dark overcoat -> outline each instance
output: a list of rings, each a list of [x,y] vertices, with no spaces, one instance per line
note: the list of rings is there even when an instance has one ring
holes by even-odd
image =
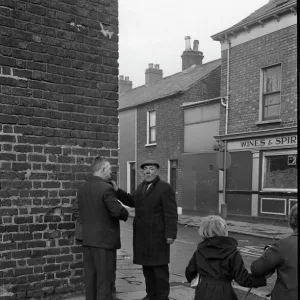
[[[243,259],[237,248],[237,241],[231,237],[219,236],[209,238],[205,238],[198,246],[197,249],[190,260],[185,272],[186,277],[189,283],[199,274],[199,283],[196,288],[195,300],[238,300],[231,283],[233,279],[240,285],[246,287],[257,287],[266,285],[266,281],[265,277],[255,277],[248,272],[244,265]]]
[[[144,196],[143,193],[145,182],[141,183],[137,188],[135,194],[131,195],[120,189],[118,190],[117,195],[120,201],[124,204],[130,207],[135,207],[135,217],[133,223],[133,263],[146,266],[156,266],[168,264],[170,261],[170,245],[166,243],[166,239],[169,238],[176,239],[177,235],[177,225],[178,219],[177,210],[177,206],[175,198],[175,194],[170,184],[161,180],[157,175]]]
[[[128,212],[119,202],[113,189],[112,185],[101,178],[96,176],[94,176],[80,187],[77,193],[77,201],[78,209],[73,209],[73,213],[82,225],[82,244],[86,246],[90,246],[102,248],[109,250],[115,250],[121,248],[120,237],[120,229],[119,220],[123,220],[126,221],[128,217]]]
[[[251,272],[256,275],[265,276],[270,273],[277,271],[277,279],[274,287],[271,294],[271,300],[295,300],[299,299],[298,296],[298,234],[296,233],[280,240],[266,250],[260,258],[252,263],[251,268]]]

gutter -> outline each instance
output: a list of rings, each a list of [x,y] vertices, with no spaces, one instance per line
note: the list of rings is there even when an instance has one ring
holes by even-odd
[[[238,31],[244,31],[248,27],[253,25],[257,23],[259,23],[259,21],[265,20],[269,18],[274,17],[279,14],[287,11],[290,10],[296,13],[296,11],[294,7],[298,5],[296,1],[295,2],[290,4],[287,6],[276,9],[271,12],[269,12],[258,17],[247,22],[247,21],[236,26],[231,27],[221,32],[211,36],[212,39],[216,41],[220,41],[224,39],[228,34],[236,33]]]
[[[221,97],[218,97],[214,98],[205,100],[201,100],[196,102],[189,102],[183,103],[180,107],[183,109],[192,107],[197,106],[201,106],[203,104],[211,103],[215,102],[219,102],[221,99]]]

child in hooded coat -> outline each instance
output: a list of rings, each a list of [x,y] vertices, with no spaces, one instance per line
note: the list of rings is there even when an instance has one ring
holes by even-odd
[[[228,236],[227,226],[225,220],[218,216],[207,216],[202,222],[199,230],[199,234],[202,239],[192,257],[185,271],[186,279],[190,282],[199,275],[199,282],[196,288],[194,300],[238,300],[231,283],[233,279],[240,285],[246,287],[258,287],[266,285],[266,277],[255,277],[247,271],[240,253],[237,248],[238,244],[235,239]]]

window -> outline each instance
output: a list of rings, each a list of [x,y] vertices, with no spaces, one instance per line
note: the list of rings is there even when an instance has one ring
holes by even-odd
[[[147,117],[147,144],[155,144],[156,142],[156,111],[149,111]]]
[[[263,166],[263,186],[262,184],[264,190],[280,190],[284,191],[297,190],[297,155],[296,151],[288,151],[284,152],[270,152],[264,153]]]
[[[274,66],[262,69],[262,104],[261,119],[264,121],[272,120],[276,119],[280,119],[281,92],[281,65]]]

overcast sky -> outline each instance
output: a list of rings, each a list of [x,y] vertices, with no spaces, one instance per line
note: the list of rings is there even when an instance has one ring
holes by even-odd
[[[240,21],[259,8],[267,3],[268,0],[164,0],[119,0],[119,75],[129,76],[133,84],[133,88],[137,87],[145,83],[145,71],[149,63],[159,64],[163,72],[163,77],[168,76],[181,71],[181,56],[185,46],[184,36],[190,36],[192,46],[195,39],[199,40],[199,50],[203,52],[204,56],[203,63],[222,57],[220,43],[211,39],[212,35],[224,30]]]

